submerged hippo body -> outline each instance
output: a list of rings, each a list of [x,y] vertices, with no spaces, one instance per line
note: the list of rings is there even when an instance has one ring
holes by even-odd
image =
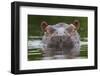
[[[77,31],[79,29],[79,25],[78,21],[74,21],[74,23],[72,24],[60,23],[53,25],[48,25],[46,22],[42,22],[41,25],[42,30],[44,31],[44,35],[42,40],[43,46],[42,50],[44,58],[45,57],[50,57],[55,58],[56,55],[62,55],[66,58],[73,58],[77,57],[80,53],[80,37]]]

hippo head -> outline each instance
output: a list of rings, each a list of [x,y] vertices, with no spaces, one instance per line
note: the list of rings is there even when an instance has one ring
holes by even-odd
[[[60,23],[53,25],[48,25],[48,23],[44,21],[41,23],[41,27],[42,31],[46,33],[50,36],[52,35],[57,36],[64,36],[68,35],[69,32],[69,34],[72,33],[74,31],[79,29],[80,24],[78,20],[75,20],[73,23],[69,24],[64,23]]]
[[[50,25],[46,22],[44,20],[41,24],[41,28],[44,33],[44,37],[43,41],[47,46],[47,48],[52,48],[65,49],[69,49],[73,48],[74,44],[72,38],[71,40],[71,36],[74,35],[72,33],[78,30],[80,25],[79,21],[77,20],[76,19],[73,23],[69,24],[63,23],[59,23],[54,25]]]

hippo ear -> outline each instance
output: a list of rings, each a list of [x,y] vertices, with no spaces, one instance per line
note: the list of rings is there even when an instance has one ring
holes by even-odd
[[[42,21],[41,24],[41,28],[43,32],[46,32],[46,28],[48,25],[46,21]]]
[[[74,20],[73,24],[76,28],[76,30],[79,30],[80,24],[79,20]]]

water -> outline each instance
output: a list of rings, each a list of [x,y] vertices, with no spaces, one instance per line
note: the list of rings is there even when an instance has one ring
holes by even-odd
[[[49,60],[53,58],[43,57],[42,56],[41,49],[43,45],[42,42],[42,40],[40,39],[29,39],[28,42],[28,59],[29,61],[38,60],[43,60],[47,59],[45,60],[49,59]],[[77,59],[81,59],[88,58],[88,47],[87,43],[88,45],[87,38],[83,38],[85,39],[81,39],[80,43],[81,41],[80,55]],[[57,58],[62,59],[64,59],[64,57],[60,55],[58,56],[57,57]],[[56,58],[56,57],[55,56],[55,58]]]
[[[28,49],[33,49],[42,48],[43,44],[42,45],[42,40],[29,40],[28,43]],[[81,47],[83,45],[87,45],[89,43],[85,41],[81,41]]]
[[[43,45],[41,40],[29,40],[28,43],[28,49],[33,49],[42,48],[42,44]]]

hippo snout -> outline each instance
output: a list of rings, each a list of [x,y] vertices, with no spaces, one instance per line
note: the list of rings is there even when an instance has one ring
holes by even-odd
[[[49,48],[53,48],[66,49],[72,49],[74,45],[73,42],[70,37],[64,36],[53,36],[55,37],[51,37],[51,38],[48,42],[48,44],[47,44]]]

